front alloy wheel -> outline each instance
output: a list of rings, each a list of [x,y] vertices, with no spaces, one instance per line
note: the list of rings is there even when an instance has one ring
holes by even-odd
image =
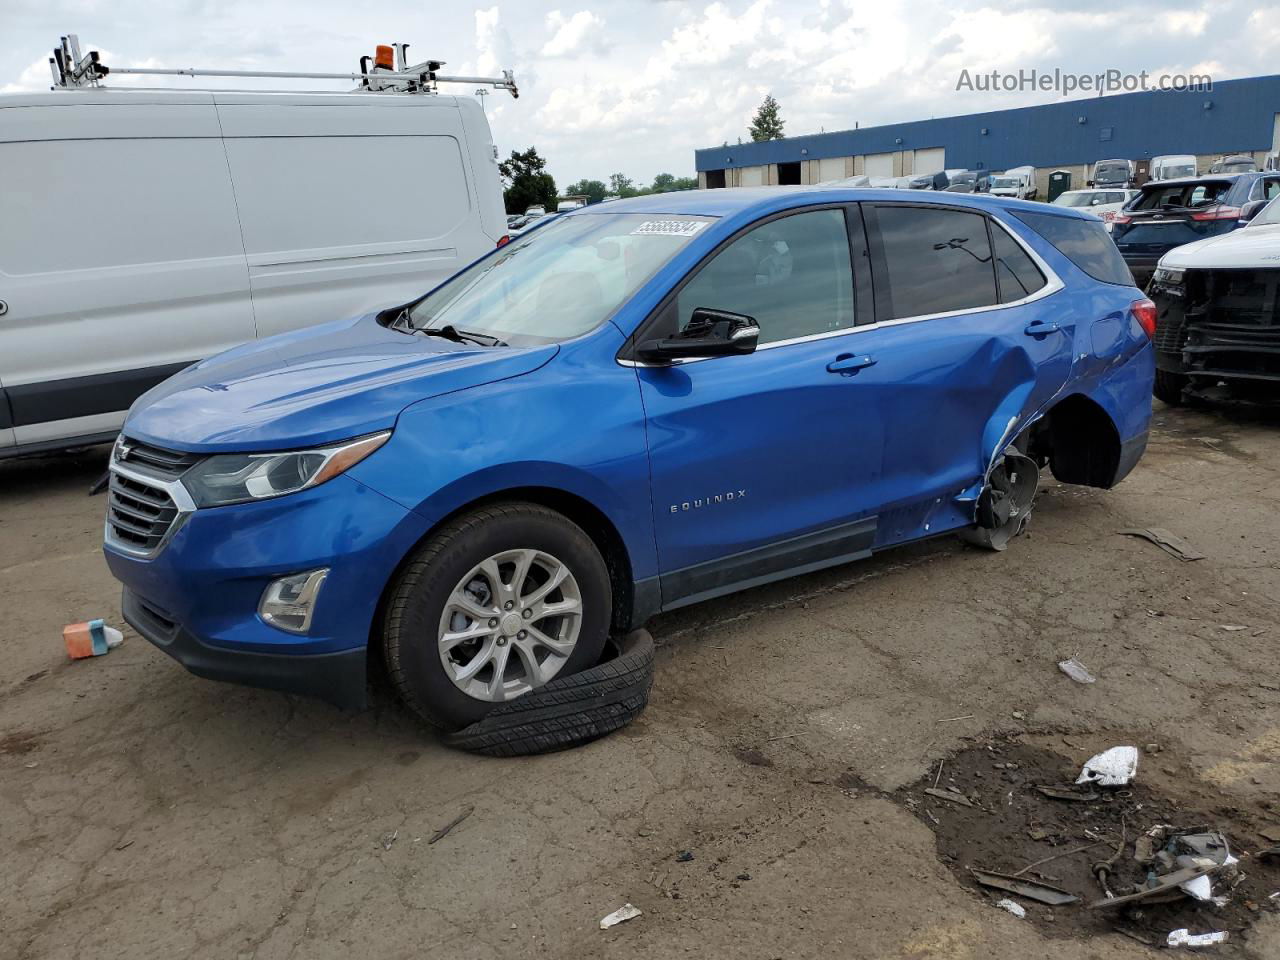
[[[575,577],[567,566],[548,552],[527,548],[502,552],[480,562],[457,583],[446,602],[439,622],[438,647],[444,669],[456,687],[472,698],[499,703],[540,686],[558,673],[575,650],[582,623],[582,595]]]
[[[556,678],[568,676],[599,664],[613,618],[613,591],[608,568],[596,543],[575,522],[547,507],[522,501],[489,504],[452,520],[433,533],[407,561],[386,599],[383,626],[383,651],[389,677],[407,706],[429,723],[452,731],[473,724],[495,708]]]

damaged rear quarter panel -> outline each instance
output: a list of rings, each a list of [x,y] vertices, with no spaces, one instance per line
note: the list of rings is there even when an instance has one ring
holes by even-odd
[[[875,546],[884,547],[973,523],[977,495],[991,467],[1015,438],[1066,396],[1079,393],[1095,401],[1111,417],[1123,442],[1145,435],[1150,418],[1153,366],[1150,345],[1128,308],[1143,295],[1135,288],[1103,283],[1087,276],[1038,235],[1015,221],[1009,226],[1030,244],[1066,287],[1028,303],[889,326],[870,333],[866,349],[882,360],[878,370],[895,371],[897,382],[892,390],[866,392],[887,438],[883,470],[876,498],[884,504]],[[1033,323],[1056,324],[1058,330],[1037,336],[1026,332]],[[904,437],[918,437],[915,443],[901,442]]]

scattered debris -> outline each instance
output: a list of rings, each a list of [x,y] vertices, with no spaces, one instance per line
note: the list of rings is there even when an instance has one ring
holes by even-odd
[[[1017,876],[973,869],[973,874],[978,883],[984,886],[1001,890],[1043,903],[1054,906],[1071,904],[1080,901],[1077,896],[1059,888]]]
[[[973,807],[974,805],[968,798],[956,791],[944,788],[931,787],[924,790],[924,793],[931,796],[967,807]]]
[[[1280,844],[1276,844],[1270,847],[1261,850],[1255,855],[1261,859],[1280,859]]]
[[[1193,935],[1185,927],[1170,932],[1167,939],[1167,946],[1172,948],[1177,947],[1189,947],[1193,948],[1207,946],[1225,942],[1229,939],[1229,933],[1224,931]]]
[[[1092,783],[1106,787],[1126,785],[1136,774],[1139,756],[1139,750],[1133,746],[1122,746],[1111,748],[1093,757],[1086,762],[1076,784]]]
[[[974,715],[961,716],[941,719],[937,721],[938,723],[962,721],[963,720],[974,719]]]
[[[1068,659],[1058,662],[1059,669],[1075,682],[1083,684],[1092,684],[1097,680],[1075,656]]]
[[[122,643],[124,638],[120,630],[105,625],[104,619],[95,619],[90,621],[65,625],[62,632],[68,655],[72,660],[104,655]]]
[[[1006,898],[997,902],[995,906],[1008,912],[1016,917],[1022,919],[1026,917],[1026,910],[1023,906],[1010,899]]]
[[[474,806],[468,806],[455,818],[443,827],[437,830],[428,840],[428,844],[433,844],[442,839],[451,831],[471,815],[474,811]]]
[[[384,850],[385,851],[389,851],[397,839],[398,837],[398,829],[391,833],[384,834],[381,840],[381,844]]]
[[[624,906],[604,917],[599,923],[600,929],[608,929],[616,925],[635,918],[642,915],[642,911],[630,903],[626,903]]]
[[[1072,849],[1060,852],[1033,862],[1022,868],[1010,876],[1020,877],[1034,868],[1055,860],[1089,850],[1107,841],[1099,839],[1085,845],[1076,847]]]
[[[1101,899],[1088,905],[1090,910],[1114,907],[1140,900],[1149,899],[1172,893],[1183,884],[1204,875],[1213,873],[1221,869],[1218,865],[1202,867],[1190,867],[1178,870],[1157,879],[1149,886],[1130,894]]]
[[[677,862],[689,862],[695,859],[694,853],[690,850],[686,850],[679,853],[675,858]]]
[[[1163,528],[1133,528],[1117,531],[1122,535],[1141,537],[1150,541],[1171,555],[1185,562],[1204,559],[1205,555],[1196,550],[1181,538]]]
[[[1077,785],[1063,785],[1037,785],[1036,789],[1042,794],[1053,799],[1081,802],[1089,802],[1098,800],[1100,795],[1092,789],[1082,790]]]
[[[115,851],[122,851],[133,845],[136,842],[135,839],[129,839],[115,846]]]
[[[1225,624],[1220,626],[1224,631],[1233,632],[1246,630],[1248,627],[1244,625],[1231,625]]]

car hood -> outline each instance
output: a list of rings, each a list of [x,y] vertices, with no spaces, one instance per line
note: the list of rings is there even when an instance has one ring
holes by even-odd
[[[1160,266],[1179,269],[1260,268],[1280,268],[1280,225],[1259,225],[1234,230],[1228,233],[1176,247],[1166,253],[1160,260]]]
[[[129,437],[154,445],[193,452],[280,450],[320,445],[390,428],[404,407],[424,399],[529,373],[547,363],[560,349],[555,344],[532,347],[481,347],[388,330],[373,315],[320,325],[238,347],[187,368],[143,395],[133,406],[123,430]]]

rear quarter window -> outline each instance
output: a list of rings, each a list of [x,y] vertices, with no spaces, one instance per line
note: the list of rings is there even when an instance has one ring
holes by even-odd
[[[1074,264],[1091,277],[1102,282],[1128,286],[1134,285],[1133,277],[1110,236],[1101,221],[1017,211],[1014,215],[1055,247]]]

